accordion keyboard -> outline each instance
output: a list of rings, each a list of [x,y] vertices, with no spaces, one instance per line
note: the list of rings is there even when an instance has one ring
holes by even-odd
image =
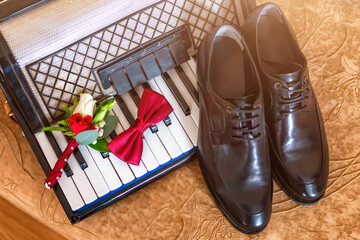
[[[150,128],[144,132],[144,143],[142,159],[139,166],[130,165],[120,160],[112,154],[104,155],[87,146],[78,146],[78,153],[74,154],[69,158],[68,165],[73,174],[69,176],[64,175],[58,182],[73,212],[95,203],[98,199],[120,190],[126,185],[130,185],[149,173],[153,172],[170,162],[196,149],[197,142],[199,111],[197,94],[196,71],[196,63],[192,57],[190,60],[138,86],[132,91],[115,96],[116,103],[111,114],[119,117],[119,123],[109,140],[129,127],[136,117],[138,101],[136,99],[140,98],[145,88],[149,88],[163,95],[175,110],[169,115],[170,125],[163,122],[157,124],[157,131],[153,132]],[[61,152],[55,149],[65,150],[67,143],[65,136],[60,132],[46,133],[42,132],[35,135],[38,142],[50,166],[54,166]],[[86,159],[87,167],[82,169],[76,156]]]

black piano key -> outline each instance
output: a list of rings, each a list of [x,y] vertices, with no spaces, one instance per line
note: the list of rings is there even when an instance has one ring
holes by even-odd
[[[145,73],[147,78],[150,79],[152,79],[160,75],[161,75],[161,71],[155,59],[155,56],[152,54],[149,55],[141,59],[140,62]]]
[[[134,89],[131,89],[129,92],[129,93],[136,105],[138,107],[140,102],[140,98],[137,93]]]
[[[163,73],[164,73],[172,69],[176,66],[169,49],[168,47],[165,47],[155,52],[155,55]]]
[[[170,126],[171,124],[171,120],[168,115],[163,121],[165,125],[166,126]]]
[[[164,73],[162,74],[163,78],[170,89],[175,98],[179,104],[183,111],[186,116],[190,115],[190,109],[188,105],[181,94],[180,93],[178,89],[175,84],[171,78],[168,74],[169,73]]]
[[[111,139],[114,139],[117,135],[115,131],[113,131],[113,133],[112,131],[110,135]]]
[[[115,94],[115,99],[117,102],[121,110],[125,116],[125,117],[129,123],[131,125],[135,120],[125,103],[121,97],[122,96],[116,95]]]
[[[176,66],[175,69],[181,79],[188,90],[190,94],[198,106],[199,106],[199,95],[197,91],[192,83],[184,71],[181,66]]]
[[[84,158],[78,148],[74,148],[76,149],[73,152],[73,153],[78,163],[82,170],[86,169],[88,166]],[[66,139],[68,143],[70,139],[67,135],[66,138]]]
[[[55,138],[51,132],[47,132],[47,130],[45,133],[50,143],[58,158],[62,155],[62,152]],[[73,172],[67,162],[65,168],[64,166],[64,171],[67,177],[71,177],[73,174]]]
[[[104,159],[109,157],[109,153],[105,152],[100,152],[100,153]]]
[[[132,89],[132,87],[128,78],[125,73],[123,68],[121,68],[111,73],[109,76],[115,87],[118,94],[120,95]]]
[[[170,50],[175,61],[177,65],[179,65],[189,60],[190,58],[190,57],[184,44],[182,40],[180,39],[175,42],[169,45]]]
[[[142,84],[143,88],[152,90],[151,87],[147,81],[146,83]]]
[[[140,63],[136,61],[125,67],[125,69],[133,87],[135,87],[147,81],[147,80],[139,64]]]
[[[168,115],[163,121],[166,126],[172,125],[171,124],[171,120]],[[144,88],[152,90],[149,84],[148,83],[147,81],[146,83],[145,83],[142,85]]]
[[[137,107],[139,106],[140,98],[136,91],[133,89],[129,91],[129,93],[135,103]],[[158,130],[157,126],[155,125],[153,125],[149,127],[152,133],[156,133]]]

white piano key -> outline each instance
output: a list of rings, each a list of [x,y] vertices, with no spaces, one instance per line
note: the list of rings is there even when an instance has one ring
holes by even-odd
[[[68,158],[68,163],[73,172],[73,174],[72,178],[74,181],[80,193],[86,204],[90,203],[96,200],[97,196],[87,177],[85,173],[80,167],[75,158],[73,154]],[[54,137],[58,144],[61,150],[64,151],[68,144],[62,132],[54,131],[53,133]]]
[[[192,71],[195,76],[197,75],[197,65],[193,57],[191,57],[189,61],[185,62],[188,64]]]
[[[172,78],[176,86],[180,92],[186,102],[190,108],[191,113],[191,117],[193,118],[196,125],[198,126],[199,120],[199,108],[186,87],[178,74],[175,69],[172,69],[168,71],[169,76]]]
[[[61,178],[58,181],[59,184],[61,189],[65,196],[72,210],[74,211],[80,208],[85,205],[83,200],[74,183],[71,177],[66,177],[65,173],[63,173]],[[55,165],[58,158],[49,141],[44,132],[39,133],[35,134],[35,136],[51,168],[52,169]]]
[[[171,158],[175,158],[183,153],[182,152],[182,151],[174,137],[170,131],[170,129],[165,125],[163,121],[162,121],[157,124],[158,130],[157,134],[166,149],[169,154]],[[138,95],[142,96],[144,89],[143,87],[139,85],[135,89]]]
[[[126,165],[127,167],[127,172],[125,172],[119,173],[120,178],[123,180],[123,183],[127,183],[138,177],[143,175],[147,173],[147,169],[145,167],[142,163],[142,161],[140,161],[139,166],[128,164],[117,157],[112,153],[109,154],[110,159],[112,159],[113,164],[116,164],[117,166],[121,165],[124,169]],[[106,139],[110,142],[111,140],[110,136]],[[131,171],[132,178],[130,177],[130,173]],[[134,176],[135,174],[135,178]]]
[[[110,192],[110,190],[106,182],[103,177],[94,161],[93,157],[92,156],[84,145],[79,145],[78,148],[80,152],[86,161],[88,167],[84,169],[85,172],[98,197],[100,197]]]
[[[122,184],[118,176],[109,159],[107,158],[104,159],[101,154],[101,153],[95,150],[90,147],[86,146],[87,149],[91,155],[92,155],[95,162],[102,174],[108,186],[111,191],[116,189],[120,187]]]
[[[150,129],[147,129],[144,133],[143,135],[145,139],[148,143],[151,150],[154,154],[159,163],[164,163],[170,160],[171,158],[162,144],[160,140],[157,135],[152,133]],[[136,120],[137,117],[137,107],[136,105],[129,94],[130,93],[125,93],[121,95],[121,96],[128,108],[131,113]]]
[[[179,121],[174,112],[169,115],[171,122],[172,123],[168,127],[172,134],[175,138],[182,151],[182,152],[186,152],[193,148],[194,146],[186,133],[186,132],[179,122]],[[149,83],[150,87],[155,91],[161,94],[163,94],[157,85],[154,80],[150,80]]]
[[[159,165],[158,161],[157,160],[151,151],[146,140],[143,139],[143,149],[142,160],[141,160],[144,164],[147,170],[150,171],[158,167]],[[114,131],[118,134],[119,134],[125,130],[121,124],[122,123],[126,125],[127,127],[126,129],[130,126],[128,122],[125,117],[124,117],[120,108],[116,103],[113,108],[113,112],[110,113],[111,115],[116,114],[119,119],[122,119],[119,124],[118,123]],[[129,164],[129,165],[132,169],[133,166],[136,167],[136,166]],[[139,171],[133,170],[134,172],[138,172]]]
[[[121,180],[123,184],[129,183],[130,182],[136,178],[130,169],[127,163],[124,162],[118,158],[112,153],[109,153],[109,159]]]
[[[124,184],[128,183],[135,179],[135,177],[128,164],[121,160],[112,153],[110,151],[109,156],[109,160],[111,161],[112,165],[116,171],[122,182]],[[112,140],[110,139],[106,139],[110,142]]]
[[[182,110],[180,106],[171,92],[164,80],[161,76],[159,76],[154,78],[155,81],[157,85],[162,92],[162,93],[171,105],[173,107],[175,115],[176,115],[181,125],[182,125],[194,146],[196,146],[197,142],[198,128],[193,119],[191,116],[186,116]],[[153,85],[152,80],[148,82],[151,86]]]
[[[197,78],[193,71],[192,70],[187,62],[184,63],[180,65],[182,69],[183,69],[185,73],[188,77],[195,88],[197,91],[198,89]]]

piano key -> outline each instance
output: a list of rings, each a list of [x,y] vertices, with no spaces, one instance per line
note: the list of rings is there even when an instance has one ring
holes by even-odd
[[[190,57],[186,48],[184,44],[182,39],[180,39],[170,44],[169,47],[173,57],[176,63],[176,65],[179,65],[189,60],[190,58]]]
[[[199,106],[199,96],[197,91],[181,66],[177,66],[176,68],[175,66],[175,71],[176,71],[180,78],[183,82],[185,86],[189,92],[196,104]]]
[[[139,165],[140,166],[131,165],[133,164],[128,164],[117,157],[112,153],[109,153],[109,157],[115,169],[117,169],[118,174],[124,184],[128,183],[135,179],[135,177],[137,178],[147,173],[147,170],[141,161]],[[108,138],[106,138],[109,142],[112,140],[109,136]]]
[[[62,152],[57,143],[54,137],[51,132],[46,131],[45,134],[47,138],[47,139],[51,145],[53,150],[54,150],[57,156],[60,157],[62,153]],[[68,163],[67,162],[63,170],[68,178],[69,177],[73,175],[73,173]]]
[[[116,171],[118,176],[121,180],[123,184],[129,183],[130,182],[135,179],[135,177],[128,164],[124,162],[118,158],[112,153],[110,151],[108,160],[109,159],[113,167]],[[111,140],[112,139],[108,140],[110,142]],[[108,137],[107,139],[109,139]]]
[[[109,156],[109,154],[105,152],[100,152],[101,156],[105,159],[107,159]]]
[[[74,154],[77,161],[82,170],[83,170],[88,167],[87,163],[82,155],[77,148],[76,148],[73,153]],[[66,139],[68,143],[70,139],[70,137],[66,136]]]
[[[136,61],[126,66],[125,69],[133,87],[137,86],[147,81],[147,80],[139,64],[140,63]]]
[[[181,67],[184,71],[190,80],[196,90],[198,90],[197,78],[196,75],[190,67],[188,62],[186,62],[180,65]]]
[[[135,119],[130,112],[128,108],[123,100],[120,95],[115,95],[115,99],[117,103],[120,108],[122,113],[123,113],[125,118],[126,118],[127,122],[131,123],[132,124],[135,120]],[[127,126],[126,128],[128,128]]]
[[[68,202],[72,210],[74,211],[80,208],[85,205],[83,200],[74,183],[71,177],[67,177],[63,176],[58,180],[58,183]],[[35,136],[39,145],[44,153],[45,157],[51,168],[52,168],[56,165],[55,164],[58,159],[58,157],[53,148],[52,145],[44,132],[42,132],[35,134]]]
[[[89,152],[86,146],[82,145],[79,145],[77,149],[78,149],[79,153],[80,154],[85,158],[86,158],[88,165],[88,167],[84,170],[90,182],[98,197],[100,197],[110,192],[110,190],[107,184],[97,166],[94,161],[93,157],[92,156]],[[76,154],[75,157],[77,157]]]
[[[168,115],[163,121],[165,125],[166,126],[172,125],[171,124],[171,120]],[[147,82],[143,84],[142,83],[143,88],[149,89],[152,90],[148,82]]]
[[[150,130],[149,129],[145,131],[143,135],[146,140],[149,144],[150,149],[151,149],[159,163],[161,164],[170,160],[171,159],[169,155],[156,134],[152,134]],[[128,107],[133,117],[137,117],[137,108],[135,104],[132,100],[128,92],[120,96],[122,97],[125,103]],[[124,128],[126,128],[125,125]]]
[[[169,76],[170,76],[180,93],[184,98],[184,99],[190,108],[191,115],[194,120],[197,126],[199,122],[199,107],[195,102],[188,90],[186,88],[184,84],[181,80],[175,69],[172,69],[168,71]]]
[[[148,171],[150,171],[158,167],[159,163],[154,155],[151,151],[147,142],[144,138],[143,140],[143,149],[142,160],[144,163]],[[118,123],[114,131],[118,134],[119,134],[130,126],[126,119],[121,111],[121,110],[117,104],[115,104],[113,108],[113,111],[109,114],[115,114],[119,119],[119,125]]]
[[[138,108],[140,101],[140,97],[134,89],[131,89],[129,92],[129,93],[131,97],[135,103]],[[156,133],[158,130],[157,126],[155,125],[153,125],[149,127],[152,133]]]
[[[174,95],[176,99],[183,111],[186,116],[191,114],[189,106],[182,95],[181,94],[176,85],[171,77],[168,73],[163,73],[162,76],[169,89],[171,90],[172,94],[173,95]]]
[[[67,161],[72,170],[74,174],[72,178],[78,189],[83,199],[86,204],[90,203],[96,200],[97,196],[88,179],[85,173],[84,172],[76,162],[76,160],[73,154],[72,154]],[[64,151],[67,146],[67,142],[62,132],[53,132],[53,134],[61,150]]]
[[[159,122],[157,125],[159,130],[157,134],[160,139],[160,140],[166,149],[169,154],[171,158],[175,158],[183,153],[182,152],[182,151],[174,137],[170,131],[168,127],[165,126],[164,122]],[[144,88],[140,85],[135,88],[136,92],[141,96],[144,92]]]
[[[114,130],[112,133],[111,131],[110,137],[113,139],[118,135]]]
[[[153,54],[151,54],[141,59],[140,62],[146,75],[148,79],[151,79],[161,74],[161,71],[157,63]]]
[[[190,68],[195,76],[196,76],[197,72],[197,65],[194,57],[195,56],[191,57],[189,61],[187,61],[187,62],[190,67]]]
[[[159,50],[156,51],[155,54],[157,61],[159,64],[162,72],[164,73],[173,68],[176,66],[174,61],[172,57],[168,47],[164,47]]]
[[[167,125],[167,127],[171,125],[171,120],[169,116],[167,116],[163,121],[165,125],[166,127]]]
[[[101,153],[88,146],[86,146],[86,147],[89,152],[93,157],[94,161],[99,169],[107,184],[107,185],[111,191],[116,189],[120,187],[122,183],[111,163],[109,159],[110,158],[103,159]]]
[[[196,146],[197,144],[197,134],[198,130],[197,126],[191,116],[186,116],[182,110],[180,106],[171,92],[164,80],[160,75],[152,80],[149,81],[150,86],[156,91],[159,91],[155,88],[158,88],[162,93],[167,100],[171,105],[174,110],[174,113],[177,118],[179,123],[181,124],[187,135],[190,139],[193,145]],[[172,119],[172,125],[168,127],[171,127],[174,123],[175,119],[173,117]],[[182,141],[177,141],[180,143],[185,142],[184,140]],[[168,116],[172,117],[171,114]]]
[[[129,80],[126,75],[123,68],[116,70],[109,75],[110,78],[115,87],[118,94],[121,94],[130,90],[131,90],[132,87]]]

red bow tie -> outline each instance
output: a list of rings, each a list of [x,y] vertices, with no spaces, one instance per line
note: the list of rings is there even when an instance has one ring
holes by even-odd
[[[149,126],[155,125],[161,121],[173,111],[171,106],[163,96],[153,91],[145,88],[140,101],[137,114],[138,114],[137,118],[133,124],[126,130],[113,139],[107,146],[112,153],[120,159],[128,163],[133,164],[138,166],[141,159],[143,148],[143,141],[142,134],[147,130]]]

